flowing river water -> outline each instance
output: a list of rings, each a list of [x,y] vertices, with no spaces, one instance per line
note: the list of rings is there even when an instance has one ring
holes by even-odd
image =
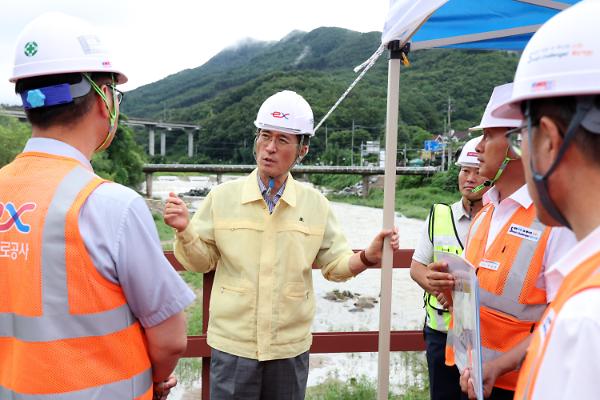
[[[378,300],[380,293],[380,270],[368,270],[347,282],[337,283],[326,281],[317,269],[313,273],[314,288],[317,301],[316,316],[312,328],[313,332],[354,331],[377,331],[379,326],[379,301],[369,303],[367,307],[356,307],[357,298],[341,301],[334,301],[324,298],[327,294],[336,289],[341,292],[348,291],[368,300],[373,299]],[[373,382],[377,380],[377,353],[351,353],[347,354],[317,354],[311,355],[308,387],[322,383],[329,378],[336,378],[342,381],[364,377]],[[393,273],[391,330],[412,329],[421,329],[424,317],[422,291],[410,278],[408,269],[395,269]],[[351,205],[342,203],[332,203],[332,209],[353,248],[365,248],[380,229],[382,224],[382,209]],[[390,387],[397,392],[407,385],[419,384],[419,377],[417,371],[424,362],[424,356],[420,353],[410,355],[404,352],[391,353],[390,362]],[[191,180],[187,177],[163,177],[153,180],[153,196],[164,200],[170,190],[180,194],[192,188],[209,187],[215,183],[209,177],[196,177]],[[406,218],[396,215],[396,223],[400,232],[400,248],[415,248],[423,224],[422,220]],[[197,381],[187,385],[179,385],[169,398],[175,400],[199,399],[199,376]],[[196,207],[202,200],[192,201],[192,207]]]

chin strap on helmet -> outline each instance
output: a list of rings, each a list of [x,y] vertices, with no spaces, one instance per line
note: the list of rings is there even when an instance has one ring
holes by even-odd
[[[543,174],[539,173],[536,169],[532,151],[530,151],[530,168],[537,193],[544,208],[556,221],[567,228],[572,228],[564,216],[558,209],[552,200],[549,193],[548,186],[548,179],[555,170],[559,163],[562,159],[568,147],[578,130],[579,126],[588,112],[594,107],[594,96],[578,97],[576,111],[570,122],[564,137],[563,142],[556,158],[552,163],[548,171]],[[527,120],[528,136],[529,149],[533,149],[532,140],[532,120],[530,110],[531,101],[527,101],[525,116]]]
[[[510,147],[508,145],[504,159],[496,174],[492,180],[487,180],[483,183],[479,185],[472,190],[473,193],[476,193],[487,187],[493,186],[500,178],[502,175],[509,162],[518,160],[519,159],[509,158],[508,154]]]
[[[83,77],[89,82],[91,86],[94,90],[101,98],[105,104],[109,114],[109,129],[103,141],[94,151],[98,151],[104,149],[107,145],[114,135],[114,131],[117,118],[116,107],[116,96],[114,90],[112,90],[113,96],[113,105],[112,110],[109,104],[108,99],[103,91],[96,82],[94,82],[88,73],[82,73]],[[116,84],[113,75],[112,81],[112,85]]]

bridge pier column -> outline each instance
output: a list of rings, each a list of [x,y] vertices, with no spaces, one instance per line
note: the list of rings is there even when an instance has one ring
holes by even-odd
[[[217,176],[217,184],[221,184],[222,182],[222,173],[217,173],[216,178]]]
[[[165,156],[166,150],[166,132],[162,131],[160,134],[160,154],[161,156]]]
[[[192,158],[194,154],[193,153],[193,148],[194,142],[193,131],[188,131],[188,157]]]
[[[153,174],[151,173],[146,173],[146,196],[147,198],[151,198],[152,196],[152,184]]]
[[[369,176],[367,175],[363,175],[362,178],[362,186],[363,184],[362,196],[363,198],[367,198],[368,197],[369,189]]]
[[[154,156],[155,154],[155,132],[153,127],[149,127],[149,143],[148,152],[150,156]]]

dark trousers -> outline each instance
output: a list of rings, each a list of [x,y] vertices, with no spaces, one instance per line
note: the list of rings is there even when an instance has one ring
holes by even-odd
[[[488,400],[513,400],[515,392],[513,391],[508,390],[496,387],[494,387],[489,397],[485,398]]]
[[[304,400],[307,382],[309,366],[309,353],[307,352],[293,358],[264,361],[235,356],[212,348],[211,353],[210,386],[210,400]]]
[[[430,397],[431,400],[456,400],[467,398],[462,393],[460,387],[460,375],[456,366],[449,367],[445,365],[445,350],[447,333],[437,331],[425,326],[424,329],[424,337],[426,345],[426,356],[427,360],[429,377]]]

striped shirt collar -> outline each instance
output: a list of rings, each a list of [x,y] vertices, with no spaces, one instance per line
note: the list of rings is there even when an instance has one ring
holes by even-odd
[[[269,209],[269,213],[272,213],[274,208],[278,201],[282,196],[286,186],[287,180],[283,183],[277,192],[272,197],[267,195],[267,191],[268,189],[261,180],[259,175],[257,173],[257,178],[260,191]]]

